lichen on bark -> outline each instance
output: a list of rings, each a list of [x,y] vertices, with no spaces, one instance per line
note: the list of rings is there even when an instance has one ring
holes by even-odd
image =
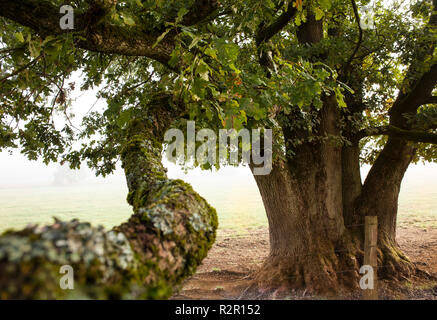
[[[53,225],[42,227],[29,227],[20,231],[9,231],[0,236],[0,299],[67,299],[71,298],[88,299],[164,299],[169,297],[180,282],[186,277],[193,274],[215,240],[216,229],[218,225],[216,211],[186,183],[181,180],[167,179],[166,170],[161,162],[163,132],[173,121],[172,117],[166,117],[161,113],[155,113],[154,119],[150,123],[150,117],[131,121],[127,131],[126,143],[121,153],[122,164],[124,169],[129,190],[128,201],[132,206],[134,212],[128,221],[108,232],[101,227],[93,227],[88,223],[84,223],[74,220],[67,222],[56,220]],[[74,290],[64,290],[60,288],[60,268],[64,265],[72,265],[74,272]],[[166,112],[167,116],[173,112]]]

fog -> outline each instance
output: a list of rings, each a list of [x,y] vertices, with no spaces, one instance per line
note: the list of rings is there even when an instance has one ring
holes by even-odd
[[[16,149],[12,154],[5,152],[0,153],[0,224],[0,231],[10,227],[17,228],[22,227],[29,223],[48,223],[53,215],[68,219],[75,217],[110,227],[124,221],[130,214],[131,210],[125,201],[127,192],[124,174],[120,167],[111,175],[105,178],[95,176],[94,172],[84,166],[81,170],[74,171],[65,166],[53,163],[46,165],[40,161],[30,161]],[[216,171],[204,171],[197,169],[185,172],[177,166],[164,161],[169,177],[182,179],[191,184],[195,190],[208,200],[218,211],[222,228],[236,227],[241,228],[252,226],[266,225],[267,222],[261,198],[252,174],[247,167],[226,167]],[[401,188],[399,212],[403,220],[413,222],[434,221],[437,228],[437,164],[419,164],[410,166],[406,174]],[[83,93],[77,90],[73,92],[73,110],[76,115],[72,122],[78,127],[82,117],[91,110],[96,111],[105,107],[103,101],[96,101],[95,90]],[[369,169],[369,166],[363,166],[362,171],[363,180]],[[81,78],[76,74],[75,79]]]

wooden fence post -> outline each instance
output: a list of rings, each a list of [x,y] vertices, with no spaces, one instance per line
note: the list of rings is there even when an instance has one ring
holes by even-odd
[[[365,289],[363,294],[363,298],[367,300],[378,300],[377,271],[377,226],[378,228],[377,216],[365,216],[365,231],[364,254],[364,265],[370,265],[373,269],[374,283],[373,289]]]

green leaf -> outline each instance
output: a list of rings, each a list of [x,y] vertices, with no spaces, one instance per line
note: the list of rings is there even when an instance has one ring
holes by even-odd
[[[155,48],[164,38],[171,30],[171,28],[168,29],[159,36],[156,41],[152,47],[153,48]]]
[[[202,38],[198,36],[194,38],[188,49],[191,50],[194,46],[198,45],[197,44],[201,39]]]
[[[177,23],[181,22],[183,18],[189,11],[187,8],[184,7],[182,8],[178,11],[177,20],[176,18],[176,23]]]
[[[210,47],[209,47],[205,50],[205,54],[210,56],[211,57],[215,59],[217,59],[217,51],[214,49]]]
[[[327,10],[331,9],[332,4],[331,0],[319,0],[319,3],[322,9]]]
[[[295,20],[294,18],[296,26],[300,26],[301,24],[301,19],[300,15],[296,15]]]
[[[116,121],[118,126],[121,127],[122,127],[131,119],[132,115],[132,109],[128,109],[123,111],[122,111]]]
[[[195,100],[199,99],[203,99],[205,97],[205,93],[204,84],[203,80],[199,78],[195,78],[192,84],[192,87],[191,92]]]
[[[231,65],[237,60],[240,49],[239,46],[233,43],[228,43],[224,40],[223,39],[219,39],[214,41],[217,48],[217,55],[219,60],[225,65]]]
[[[212,108],[209,106],[208,105],[205,109],[205,112],[207,119],[211,121],[213,119]]]
[[[316,20],[320,20],[324,15],[324,12],[319,8],[317,7],[314,9],[315,15]]]
[[[207,64],[202,60],[201,61],[196,69],[196,73],[204,80],[207,81],[209,81],[209,68]]]
[[[34,42],[29,43],[29,52],[30,50],[31,57],[35,58],[39,56],[41,51],[41,49],[37,42],[36,41],[32,41]]]
[[[25,42],[23,34],[20,32],[16,33],[15,32],[15,36],[19,42],[23,43]]]
[[[123,21],[126,25],[131,26],[135,26],[136,24],[134,20],[130,17],[125,15],[122,16],[123,20]]]
[[[346,108],[347,106],[344,100],[344,96],[339,87],[336,87],[332,90],[334,90],[336,97],[336,99],[338,103],[340,108]]]

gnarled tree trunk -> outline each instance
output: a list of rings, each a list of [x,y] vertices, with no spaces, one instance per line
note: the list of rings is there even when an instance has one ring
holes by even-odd
[[[295,154],[284,162],[275,164],[270,176],[254,176],[262,197],[269,223],[270,253],[262,267],[255,275],[255,286],[262,288],[304,289],[317,293],[337,293],[343,289],[359,288],[359,269],[363,262],[364,238],[364,216],[378,216],[378,273],[381,278],[404,278],[413,275],[417,270],[413,263],[402,252],[396,242],[396,220],[400,187],[403,176],[414,155],[414,148],[406,142],[390,137],[388,142],[362,185],[359,170],[359,151],[357,147],[336,147],[333,142],[305,143],[297,148]],[[321,113],[322,132],[335,135],[335,111],[325,105],[325,111]],[[291,133],[284,130],[285,137]]]
[[[311,106],[307,107],[318,119],[311,119],[316,128],[308,129],[304,116],[309,117],[313,114],[292,107],[289,115],[279,114],[278,121],[283,131],[286,153],[284,162],[277,163],[269,176],[255,176],[265,207],[269,222],[270,244],[270,255],[259,271],[255,274],[254,285],[260,288],[278,289],[282,287],[304,289],[318,293],[337,292],[343,287],[354,288],[359,286],[359,267],[363,264],[364,234],[364,216],[378,216],[378,276],[390,278],[406,278],[418,270],[396,245],[396,220],[400,187],[403,176],[415,153],[415,147],[404,140],[391,135],[362,185],[360,176],[359,143],[354,122],[348,116],[360,118],[366,108],[363,102],[363,76],[350,65],[356,51],[343,66],[341,77],[355,92],[346,95],[347,105],[343,119],[339,116],[335,100],[331,97],[324,99],[324,106],[320,111]],[[409,67],[404,86],[390,110],[390,125],[406,130],[412,128],[405,115],[415,116],[419,107],[431,97],[437,81],[437,65],[433,64],[427,69],[423,70],[423,59],[419,59]],[[307,21],[298,27],[297,37],[301,45],[312,46],[323,39],[322,22],[309,15]],[[424,38],[425,43],[417,46],[417,57],[430,57],[435,47],[435,38]],[[330,53],[317,51],[309,61],[323,61]],[[329,139],[341,136],[348,137],[352,144],[348,146]],[[435,27],[437,15],[432,14],[429,24]]]
[[[0,237],[0,299],[89,298],[137,298],[160,299],[169,297],[174,287],[184,278],[192,274],[205,256],[215,239],[217,224],[216,211],[187,184],[180,180],[171,180],[167,178],[166,171],[161,162],[162,141],[164,132],[178,113],[169,106],[166,95],[148,106],[148,116],[131,122],[128,131],[126,144],[123,149],[121,155],[129,189],[128,201],[133,207],[134,213],[128,221],[108,232],[99,227],[95,228],[88,223],[81,223],[75,220],[68,222],[57,221],[52,225],[40,228],[34,227],[15,232],[7,232]],[[72,265],[74,272],[74,290],[64,290],[60,288],[60,268],[64,265]]]
[[[305,289],[310,292],[337,293],[341,286],[358,287],[359,262],[356,257],[360,250],[359,243],[355,242],[344,226],[342,194],[342,175],[341,148],[330,141],[321,139],[315,142],[306,142],[295,148],[295,154],[285,162],[276,164],[270,174],[265,176],[254,176],[260,191],[268,218],[270,238],[270,255],[255,276],[255,285],[262,288]],[[320,137],[338,134],[338,113],[336,105],[332,99],[328,99],[321,113],[321,123],[318,129]],[[285,139],[298,133],[284,130]],[[339,269],[347,272],[338,273]]]
[[[415,148],[404,141],[394,138],[389,138],[388,142],[369,172],[365,181],[362,192],[356,201],[353,221],[364,221],[364,216],[371,215],[378,217],[378,251],[379,263],[381,267],[379,274],[386,277],[393,278],[401,278],[410,276],[416,271],[416,267],[400,249],[396,241],[396,226],[398,207],[398,200],[402,179],[415,153]]]

